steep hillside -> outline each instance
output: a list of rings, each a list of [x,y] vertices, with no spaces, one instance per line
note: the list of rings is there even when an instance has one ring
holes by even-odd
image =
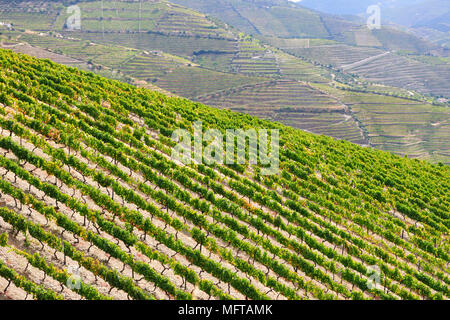
[[[343,104],[338,100],[307,84],[294,81],[272,81],[261,84],[245,86],[228,91],[197,97],[197,100],[209,105],[226,108],[240,112],[244,112],[257,117],[281,122],[287,125],[316,133],[325,134],[363,145],[370,143],[362,132],[347,106]]]
[[[379,30],[379,40],[370,30],[354,29],[355,23],[292,6],[284,1],[270,2],[269,9],[275,5],[282,9],[279,18],[290,31],[302,30],[317,23],[327,25],[334,37],[350,44],[323,38],[281,38],[277,36],[250,36],[209,16],[164,0],[146,1],[75,1],[81,9],[81,30],[69,31],[66,24],[68,2],[54,1],[6,3],[0,0],[0,13],[5,22],[14,23],[12,27],[0,26],[0,47],[6,48],[92,71],[100,75],[148,88],[210,104],[218,107],[241,111],[267,119],[276,120],[291,126],[365,145],[370,145],[402,155],[438,162],[449,163],[450,134],[447,129],[450,108],[434,108],[431,103],[438,102],[439,96],[449,96],[448,65],[446,58],[418,55],[408,45],[418,44],[402,33],[391,33]],[[371,105],[371,112],[390,118],[374,126],[352,108],[353,91],[335,89],[343,86],[364,91],[367,101],[378,101],[377,105]],[[406,123],[403,113],[395,109],[410,103],[412,99],[421,105],[420,113],[431,115],[407,123],[406,127],[393,134],[392,123]],[[267,10],[268,2],[234,1],[235,6],[257,5],[260,10]],[[393,53],[380,48],[385,43],[394,43],[397,47],[411,50]],[[310,19],[293,21],[304,14],[322,18],[314,22]],[[390,95],[404,98],[400,103],[390,104]],[[380,137],[389,137],[389,144],[379,142]],[[51,27],[36,24],[40,22],[51,21]],[[386,85],[382,86],[369,83],[366,79]],[[410,135],[421,139],[411,142]],[[219,9],[225,2],[216,3]],[[423,96],[431,92],[435,97]],[[303,20],[308,22],[303,26],[299,23]]]
[[[255,1],[239,0],[222,0],[213,2],[205,0],[172,0],[176,2],[214,16],[285,51],[326,65],[343,66],[335,61],[356,58],[361,55],[360,60],[355,59],[351,62],[365,62],[364,58],[375,58],[381,54],[388,54],[400,51],[406,51],[419,55],[427,55],[446,56],[450,55],[450,51],[438,45],[420,38],[415,35],[383,23],[380,29],[369,30],[364,19],[360,21],[348,20],[308,9],[299,4],[288,1],[279,1],[259,0]],[[361,70],[346,70],[368,80],[436,96],[450,97],[450,90],[447,86],[449,71],[426,66],[432,73],[424,72],[424,66],[393,56],[389,61],[381,61],[381,65],[370,66],[370,74]],[[419,83],[410,77],[421,77]],[[382,67],[387,65],[394,67],[386,70]],[[386,79],[381,73],[388,74],[390,79]],[[364,5],[358,2],[357,7]],[[401,65],[398,69],[395,64]],[[334,6],[326,2],[326,5]]]
[[[6,297],[19,299],[31,296],[38,299],[217,299],[444,299],[450,298],[449,241],[450,167],[404,158],[323,136],[317,136],[275,123],[228,111],[222,111],[183,99],[173,98],[54,63],[0,50],[0,193],[0,285]],[[170,138],[175,129],[183,128],[192,131],[193,121],[202,121],[204,129],[280,129],[279,171],[263,177],[261,165],[185,165],[171,158],[174,142]]]
[[[331,65],[346,72],[359,75],[365,80],[369,81],[420,92],[426,94],[431,94],[438,96],[450,97],[450,65],[445,63],[438,65],[433,65],[426,62],[426,56],[414,55],[409,56],[373,48],[348,46],[343,44],[334,44],[330,45],[315,46],[308,48],[294,48],[286,49],[287,52],[297,56],[317,61],[325,65]],[[419,59],[414,59],[414,57],[419,57]]]
[[[391,28],[386,22],[382,26],[382,32],[372,32],[366,28],[366,19],[359,19],[355,17],[346,19],[339,16],[327,14],[324,12],[337,13],[333,8],[334,4],[326,3],[322,6],[319,1],[317,5],[311,5],[319,11],[306,8],[303,1],[296,3],[286,0],[220,0],[212,2],[207,0],[172,0],[174,2],[214,16],[249,34],[266,37],[293,38],[317,38],[337,40],[348,44],[378,47],[392,50],[401,40],[406,50],[411,50],[417,53],[426,53],[438,47],[411,34]],[[346,1],[338,6],[343,10],[347,10],[347,14],[354,12]],[[358,0],[357,8],[364,8],[356,13],[365,12],[370,3],[366,5]],[[372,38],[371,42],[359,43],[359,38],[363,36]],[[324,6],[328,9],[322,10]]]
[[[376,2],[381,7],[381,16],[384,23],[392,23],[402,26],[407,27],[409,31],[425,39],[450,48],[450,29],[449,24],[450,6],[447,0],[408,0],[394,1],[385,0]],[[349,0],[303,0],[300,5],[313,9],[331,14],[367,16],[366,9],[375,3],[373,1]]]

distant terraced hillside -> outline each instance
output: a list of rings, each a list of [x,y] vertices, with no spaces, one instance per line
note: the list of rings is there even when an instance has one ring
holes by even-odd
[[[417,54],[428,54],[448,56],[450,52],[444,48],[408,33],[383,25],[381,29],[369,30],[363,21],[347,21],[342,18],[325,14],[301,7],[301,3],[297,4],[282,0],[273,1],[269,0],[258,0],[254,1],[240,0],[220,0],[212,2],[207,0],[173,0],[175,2],[215,16],[265,41],[287,52],[327,65],[342,68],[349,64],[361,61],[368,58],[374,58],[373,63],[366,62],[367,68],[344,68],[345,73],[354,73],[370,81],[411,90],[416,90],[422,93],[440,96],[450,97],[449,78],[450,73],[448,69],[441,70],[393,54],[394,51],[405,51]],[[323,40],[322,44],[316,40]]]
[[[342,69],[346,72],[357,74],[367,80],[373,82],[425,93],[430,93],[437,96],[441,96],[450,97],[450,64],[443,64],[439,66],[432,65],[390,52],[383,51],[375,48],[364,48],[348,46],[348,45],[339,44],[337,45],[328,45],[303,48],[285,49],[290,53]]]
[[[53,1],[52,10],[47,10],[49,1],[28,3],[22,1],[16,6],[0,5],[1,15],[18,27],[13,29],[2,26],[0,39],[16,51],[52,59],[65,64],[78,66],[101,75],[171,94],[209,103],[218,107],[242,111],[316,133],[325,134],[364,145],[371,144],[381,149],[449,164],[447,135],[445,129],[447,110],[439,111],[439,122],[428,116],[413,130],[426,130],[426,137],[419,142],[407,140],[411,133],[402,131],[396,136],[388,125],[372,126],[346,103],[346,95],[351,101],[352,91],[333,91],[336,86],[364,87],[368,101],[375,98],[380,103],[372,112],[389,113],[391,123],[404,121],[402,113],[395,110],[396,104],[389,104],[390,94],[419,99],[425,112],[433,113],[430,99],[410,90],[416,89],[426,93],[430,89],[435,93],[445,95],[447,89],[445,69],[448,64],[444,58],[416,55],[409,52],[394,54],[372,46],[378,46],[372,33],[357,29],[341,19],[323,16],[322,20],[333,25],[332,31],[346,37],[350,28],[360,46],[350,45],[324,38],[284,39],[274,36],[257,38],[249,36],[228,25],[197,12],[163,0],[135,2],[107,0],[103,1],[80,2],[82,23],[87,28],[80,31],[70,31],[65,28],[66,8],[61,2]],[[372,85],[362,78],[356,78],[348,73],[360,74],[377,82],[383,82],[392,86]],[[43,32],[48,26],[36,26],[36,21],[52,21],[52,27]],[[379,62],[389,58],[401,59],[394,65]],[[390,136],[390,144],[380,143],[379,136]],[[267,91],[262,92],[250,88],[263,88]],[[177,28],[172,28],[164,21],[169,21]],[[421,82],[422,76],[431,81]],[[381,98],[373,93],[383,93]],[[29,16],[29,20],[17,16]],[[267,87],[267,83],[278,83]],[[407,90],[393,86],[404,86]],[[257,97],[260,92],[264,100]]]
[[[163,0],[153,1],[123,1],[106,0],[104,1],[81,1],[77,2],[82,23],[82,32],[75,31],[67,33],[74,37],[78,37],[89,34],[92,39],[110,40],[114,43],[120,43],[125,46],[149,49],[148,44],[152,44],[153,49],[161,50],[171,53],[183,55],[192,55],[193,51],[208,50],[235,51],[236,43],[235,35],[207,18],[205,15]],[[0,17],[18,28],[25,28],[37,31],[54,31],[61,32],[68,31],[66,23],[68,18],[74,13],[67,13],[67,7],[63,1],[40,1],[34,2],[20,1],[15,5],[8,1],[1,1],[0,6]]]
[[[326,71],[316,67],[311,64],[268,47],[246,36],[239,33],[222,23],[213,21],[204,15],[164,0],[135,2],[106,0],[102,1],[77,2],[81,13],[82,31],[68,31],[64,22],[70,15],[61,3],[55,2],[51,10],[45,11],[49,4],[41,7],[36,2],[32,7],[32,14],[24,2],[16,8],[6,5],[0,8],[1,15],[9,22],[17,26],[31,29],[38,33],[43,29],[16,18],[16,11],[26,15],[41,15],[41,20],[54,19],[54,24],[46,30],[58,33],[52,36],[48,33],[19,35],[20,39],[33,45],[66,54],[72,57],[83,53],[85,60],[91,60],[98,64],[128,72],[129,71],[140,80],[160,80],[165,88],[169,90],[173,89],[178,94],[185,95],[190,89],[185,90],[176,87],[177,83],[191,83],[198,87],[186,96],[191,97],[208,91],[214,91],[214,87],[202,87],[201,80],[196,75],[203,73],[210,75],[212,79],[217,79],[219,74],[215,71],[230,73],[221,75],[229,80],[221,83],[223,88],[255,82],[255,80],[233,75],[237,73],[255,77],[279,77],[288,74],[300,80],[321,82],[328,81],[324,76],[329,76]],[[127,48],[132,48],[148,52],[160,51],[190,60],[192,64],[204,69],[186,69],[188,63],[172,64],[168,69],[165,61],[152,64],[148,57],[130,58],[140,54],[121,48],[113,48],[118,44]],[[99,55],[103,50],[101,46],[93,47],[92,43],[108,45],[111,52],[105,52],[106,59],[100,59]],[[110,59],[114,52],[120,61],[114,61]],[[141,65],[145,70],[132,70],[136,65]],[[176,19],[177,30],[171,27]],[[205,25],[204,29],[199,30],[198,25]],[[89,44],[82,42],[80,48],[80,41],[89,40]],[[171,85],[174,76],[176,85]],[[126,61],[127,57],[135,61]],[[173,72],[178,75],[169,74]]]
[[[280,80],[254,85],[250,85],[195,98],[197,100],[209,105],[216,106],[250,114],[257,117],[281,122],[287,125],[321,134],[325,134],[361,144],[369,143],[364,137],[363,133],[352,117],[348,108],[337,100],[322,92],[306,84],[295,81]]]
[[[391,53],[380,55],[371,60],[363,61],[362,63],[343,67],[346,71],[355,73],[370,81],[374,82],[383,83],[392,86],[418,91],[424,93],[429,93],[440,96],[450,97],[450,64],[441,66],[434,66],[396,55]]]
[[[217,0],[213,2],[208,0],[172,0],[176,3],[216,17],[227,23],[236,27],[246,33],[257,36],[287,39],[316,38],[335,40],[351,45],[382,47],[388,50],[395,50],[400,48],[422,54],[432,50],[438,50],[439,46],[426,41],[411,34],[395,29],[390,26],[385,25],[379,30],[368,30],[365,24],[366,20],[355,16],[350,20],[313,10],[303,7],[300,1],[296,3],[286,0]]]
[[[242,114],[217,109],[104,78],[72,68],[0,50],[0,286],[2,299],[246,299],[450,299],[449,238],[450,172],[447,166],[402,158],[388,153],[312,134]],[[204,128],[227,129],[280,129],[280,167],[277,174],[262,177],[260,165],[184,165],[170,157],[174,143],[169,136],[179,127],[192,131],[193,121],[202,121]],[[368,279],[379,269],[380,281],[371,286]],[[75,278],[79,285],[68,285]]]
[[[450,146],[448,142],[450,139],[450,111],[445,107],[432,107],[416,102],[408,101],[401,99],[392,99],[389,101],[384,97],[374,98],[367,95],[355,93],[355,96],[348,96],[342,100],[349,106],[350,106],[355,115],[370,134],[369,137],[372,146],[401,155],[406,155],[430,160],[436,162],[441,161],[445,163],[449,163],[448,158],[450,154]],[[435,147],[440,145],[440,150],[436,152]]]
[[[174,2],[214,16],[246,33],[254,35],[259,34],[267,36],[275,36],[283,38],[290,38],[303,36],[320,37],[324,37],[328,36],[328,32],[320,19],[320,15],[314,13],[307,9],[299,8],[286,1],[274,1],[218,0],[214,2],[206,0],[175,0]]]
[[[450,7],[447,0],[418,0],[414,1],[404,0],[399,1],[378,1],[377,4],[380,5],[384,21],[404,26],[410,31],[434,42],[444,44],[449,41],[450,29],[447,24],[450,20]],[[300,5],[331,14],[356,15],[364,14],[368,6],[374,3],[371,1],[331,0],[302,0]]]

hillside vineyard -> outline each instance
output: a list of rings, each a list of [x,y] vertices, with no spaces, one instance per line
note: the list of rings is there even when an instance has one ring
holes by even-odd
[[[366,21],[333,16],[305,8],[302,3],[283,0],[86,0],[0,1],[0,47],[89,71],[99,75],[220,108],[226,108],[317,134],[321,134],[420,160],[450,165],[450,54],[450,50],[400,30],[384,21],[381,29],[368,30]]]
[[[174,98],[55,63],[0,50],[0,290],[8,297],[18,299],[297,299],[450,299],[449,243],[450,213],[450,167],[405,158],[328,137],[311,134],[276,123],[225,110],[220,110],[179,98]],[[280,130],[280,169],[277,175],[263,176],[258,166],[193,164],[188,166],[171,161],[172,133],[175,129],[191,130],[194,121],[202,121],[204,129],[238,129],[259,128]]]

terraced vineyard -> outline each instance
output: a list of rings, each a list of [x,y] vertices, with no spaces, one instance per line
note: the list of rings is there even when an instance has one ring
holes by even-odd
[[[0,7],[0,20],[15,25],[15,29],[0,25],[0,41],[7,48],[94,72],[100,75],[148,88],[208,103],[218,107],[241,111],[315,133],[324,134],[363,145],[369,145],[398,154],[449,164],[448,108],[434,108],[431,103],[437,101],[440,95],[449,96],[447,59],[403,52],[390,53],[380,47],[382,42],[389,41],[386,30],[378,34],[341,19],[300,10],[291,15],[282,5],[268,8],[259,8],[272,22],[261,28],[262,19],[255,25],[258,30],[278,24],[280,32],[294,36],[300,26],[310,37],[323,36],[321,30],[325,28],[332,37],[322,38],[290,38],[282,39],[271,33],[252,37],[206,15],[165,0],[145,1],[130,1],[106,0],[76,2],[81,7],[83,28],[79,31],[68,31],[64,23],[68,15],[65,5],[55,0],[51,6],[47,1],[29,3],[21,1],[17,6],[2,3]],[[250,2],[235,1],[225,14],[239,25],[245,24],[241,17],[233,16],[240,12],[252,15]],[[378,101],[369,108],[364,104],[363,113],[354,102],[354,91],[334,90],[342,86],[363,91],[367,102]],[[407,117],[400,109],[404,103],[410,103],[410,98],[421,100],[419,110],[408,110],[425,116]],[[314,20],[321,24],[313,31],[301,25]],[[390,104],[390,95],[402,96],[408,99]],[[195,1],[200,6],[212,9],[208,1]],[[293,17],[298,14],[306,20],[293,23]],[[214,7],[221,8],[227,0],[215,2]],[[396,33],[402,43],[407,40],[402,33]],[[18,19],[18,14],[31,15],[28,19]],[[436,97],[423,96],[431,91]],[[187,4],[192,1],[177,1]]]
[[[215,24],[204,15],[187,8],[165,1],[117,1],[110,0],[106,1],[91,1],[78,4],[84,16],[83,30],[90,32],[146,32],[150,31],[162,34],[170,34],[174,35],[212,37],[223,39],[234,39],[233,35]],[[63,29],[65,23],[70,14],[60,14],[54,26],[59,29]]]
[[[135,1],[105,0],[103,1],[81,1],[76,4],[80,9],[83,27],[81,31],[68,31],[66,24],[67,19],[72,13],[67,13],[67,7],[61,2],[37,1],[29,2],[20,0],[16,7],[10,3],[0,3],[0,21],[6,21],[15,27],[38,31],[53,31],[65,34],[69,37],[85,39],[98,43],[120,44],[127,47],[145,50],[160,50],[173,54],[184,56],[192,56],[195,51],[207,51],[236,52],[236,38],[234,34],[206,17],[205,15],[164,0],[152,1]]]
[[[331,76],[330,71],[322,68],[317,67],[298,58],[292,55],[281,52],[276,52],[277,63],[280,70],[281,76],[286,78],[310,82],[319,83],[328,83]]]
[[[21,27],[27,26],[28,28],[32,29],[45,31],[52,28],[55,21],[61,8],[56,6],[52,3],[47,1],[2,1],[0,4],[0,18],[2,22],[6,19],[10,21],[14,26]]]
[[[323,65],[341,69],[347,73],[356,74],[369,81],[432,95],[450,98],[449,77],[449,68],[440,69],[396,55],[395,51],[405,51],[424,56],[435,55],[446,57],[449,53],[442,47],[408,33],[383,24],[381,29],[369,30],[363,20],[354,19],[350,21],[345,20],[341,17],[333,16],[304,8],[301,3],[295,5],[292,1],[238,0],[216,0],[213,5],[209,0],[171,0],[177,3],[187,6],[216,17],[232,25],[247,33],[264,40],[286,52],[305,58],[312,62],[318,62]]]
[[[240,112],[244,112],[260,118],[279,121],[287,125],[320,134],[326,133],[331,136],[362,144],[368,143],[357,124],[352,117],[347,107],[328,95],[304,83],[290,80],[277,80],[253,85],[249,85],[195,98],[197,100],[207,104]]]
[[[0,49],[0,195],[0,284],[4,297],[46,299],[339,299],[450,299],[449,238],[450,172],[448,166],[439,166],[416,160],[403,159],[391,154],[316,135],[230,111],[221,110],[96,76],[89,73]],[[193,121],[202,121],[204,128],[271,128],[280,130],[280,169],[277,175],[261,176],[261,166],[185,165],[172,159],[171,152],[174,143],[169,137],[177,127],[191,130]],[[375,265],[380,271],[380,280],[375,287],[367,285]],[[78,270],[79,286],[70,285],[74,269]]]
[[[27,32],[29,33],[21,34],[17,37],[17,41],[23,41],[35,47],[43,48],[49,50],[55,51],[82,61],[86,61],[104,66],[115,67],[139,54],[139,50],[128,48],[121,46],[105,45],[94,43],[87,41],[81,41],[75,38],[70,39],[66,39],[56,36],[40,33],[41,34]]]
[[[109,44],[100,44],[87,41],[82,42],[78,39],[57,37],[46,34],[11,32],[6,33],[13,36],[17,44],[5,45],[4,48],[10,48],[17,52],[26,53],[41,58],[48,58],[69,66],[81,67],[88,71],[88,65],[92,64],[99,68],[96,72],[108,77],[123,80],[135,79],[134,83],[143,86],[150,86],[155,85],[172,93],[186,97],[193,97],[220,89],[229,88],[246,84],[252,84],[265,81],[264,78],[247,76],[240,74],[226,73],[204,68],[183,57],[173,55],[157,50],[148,51]],[[44,48],[52,51],[47,51],[40,48]]]
[[[68,32],[64,35],[78,37],[98,43],[116,44],[119,43],[124,46],[144,50],[160,50],[170,54],[178,55],[186,58],[194,55],[194,53],[204,51],[217,51],[227,53],[236,53],[237,41],[222,39],[199,38],[170,35],[163,35],[148,33],[136,33],[132,34],[120,33],[107,33],[103,35],[100,33],[88,33]]]
[[[150,53],[146,52],[142,54],[137,55],[132,58],[122,62],[119,67],[124,72],[138,78],[150,80],[150,81],[155,80],[168,72],[173,72],[176,68],[189,65],[190,61],[177,58],[178,57],[166,55],[161,52],[152,52]]]
[[[218,72],[216,71],[186,66],[182,66],[167,74],[163,77],[158,79],[155,84],[160,87],[181,96],[191,98],[212,92],[223,90],[223,88],[233,88],[240,85],[256,83],[266,80],[261,78]]]
[[[450,163],[448,159],[450,148],[448,141],[450,141],[450,112],[447,107],[441,107],[426,105],[419,102],[409,101],[404,99],[392,98],[388,101],[385,96],[377,98],[369,95],[355,93],[351,96],[347,96],[344,101],[352,110],[365,128],[367,128],[372,146],[398,154],[402,156],[406,154],[411,157],[425,159],[436,162]],[[433,151],[438,144],[441,147],[439,152]]]
[[[391,86],[435,95],[449,97],[450,95],[450,67],[446,64],[436,65],[432,65],[390,52],[374,48],[370,48],[354,47],[340,44],[336,45],[315,46],[308,48],[302,48],[286,49],[286,51],[298,56],[317,61],[325,65],[331,65],[350,73],[356,74],[368,81],[375,83],[380,83]]]
[[[251,40],[249,41],[243,40],[239,42],[239,50],[237,54],[232,61],[232,65],[235,70],[241,73],[248,74],[256,75],[265,76],[265,75],[274,76],[279,74],[279,70],[276,59],[274,53],[268,50],[260,45],[256,42]]]
[[[439,45],[434,44],[391,26],[386,21],[382,23],[382,29],[369,30],[366,25],[366,17],[346,16],[332,15],[322,12],[308,9],[299,1],[277,0],[217,0],[213,2],[206,0],[173,0],[171,1],[215,17],[251,35],[266,37],[298,40],[308,38],[316,39],[318,38],[338,41],[350,45],[381,47],[390,50],[406,50],[421,54],[427,53],[430,49],[439,50]]]
[[[384,54],[375,59],[351,66],[346,69],[347,71],[358,74],[370,81],[382,83],[389,85],[413,90],[424,93],[431,93],[437,96],[441,96],[450,97],[450,67],[445,65],[443,66],[432,66],[410,59],[393,54]]]
[[[141,50],[97,44],[89,42],[80,45],[79,41],[30,33],[25,34],[16,32],[17,41],[21,41],[62,53],[77,59],[71,58],[24,45],[9,45],[13,50],[55,60],[64,64],[88,69],[81,61],[89,61],[97,65],[105,66],[120,73],[107,73],[109,69],[103,68],[103,74],[120,79],[125,76],[134,78],[139,86],[151,87],[155,85],[175,94],[195,99],[219,107],[244,112],[267,119],[278,121],[288,125],[315,133],[328,135],[363,145],[370,144],[375,147],[402,155],[438,162],[449,163],[448,110],[403,99],[397,100],[385,96],[338,91],[326,91],[329,74],[323,69],[316,68],[290,55],[277,50],[273,51],[280,74],[265,74],[266,77],[254,77],[216,71],[202,68],[187,59],[157,51],[148,52]],[[313,81],[316,88],[291,80],[279,80],[271,83],[268,78],[280,78]],[[387,94],[396,88],[370,86],[369,90],[376,90]],[[256,42],[252,42],[252,48],[258,48],[251,55],[267,50]],[[412,103],[420,106],[420,116],[417,109],[399,110]],[[407,111],[417,115],[417,120],[413,121],[411,117],[405,117]],[[347,65],[355,67],[362,65],[357,62]],[[446,64],[436,64],[440,68],[445,68]],[[247,58],[249,65],[255,59]],[[404,90],[403,95],[408,96],[408,91]]]

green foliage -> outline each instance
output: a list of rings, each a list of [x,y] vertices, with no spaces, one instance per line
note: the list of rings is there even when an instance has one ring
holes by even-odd
[[[21,210],[0,209],[0,217],[15,230],[76,261],[87,270],[135,299],[154,299],[134,278],[135,273],[172,297],[180,299],[196,298],[186,288],[186,283],[220,299],[233,299],[232,293],[222,289],[224,285],[251,299],[267,299],[269,290],[290,299],[312,297],[320,299],[391,299],[448,298],[450,279],[444,265],[449,261],[447,236],[449,227],[449,168],[405,158],[321,136],[316,136],[278,124],[164,95],[95,76],[92,74],[0,50],[1,79],[0,88],[12,102],[0,116],[0,146],[6,153],[0,155],[0,165],[9,174],[0,180],[0,192],[14,198],[16,208],[30,207],[42,220],[31,219]],[[180,165],[169,158],[173,144],[169,135],[182,124],[187,130],[199,118],[207,128],[280,128],[280,171],[277,175],[254,178],[262,168],[245,165],[234,166]],[[17,251],[33,265],[63,283],[64,271],[58,270],[44,257],[33,256]],[[368,289],[369,265],[381,268],[383,289]],[[106,254],[106,262],[89,256],[83,249],[66,239],[76,239]],[[93,299],[109,298],[98,293],[95,287],[82,286],[80,294]],[[110,258],[132,271],[132,278],[108,267]],[[180,285],[164,272],[159,272],[147,261],[159,263],[184,282]],[[43,220],[69,234],[69,238],[51,232],[37,222]],[[203,277],[203,271],[224,284],[218,286]],[[28,82],[36,81],[32,87],[21,85]]]
[[[7,233],[4,233],[0,234],[0,246],[3,247],[4,247],[8,245],[8,235]]]

